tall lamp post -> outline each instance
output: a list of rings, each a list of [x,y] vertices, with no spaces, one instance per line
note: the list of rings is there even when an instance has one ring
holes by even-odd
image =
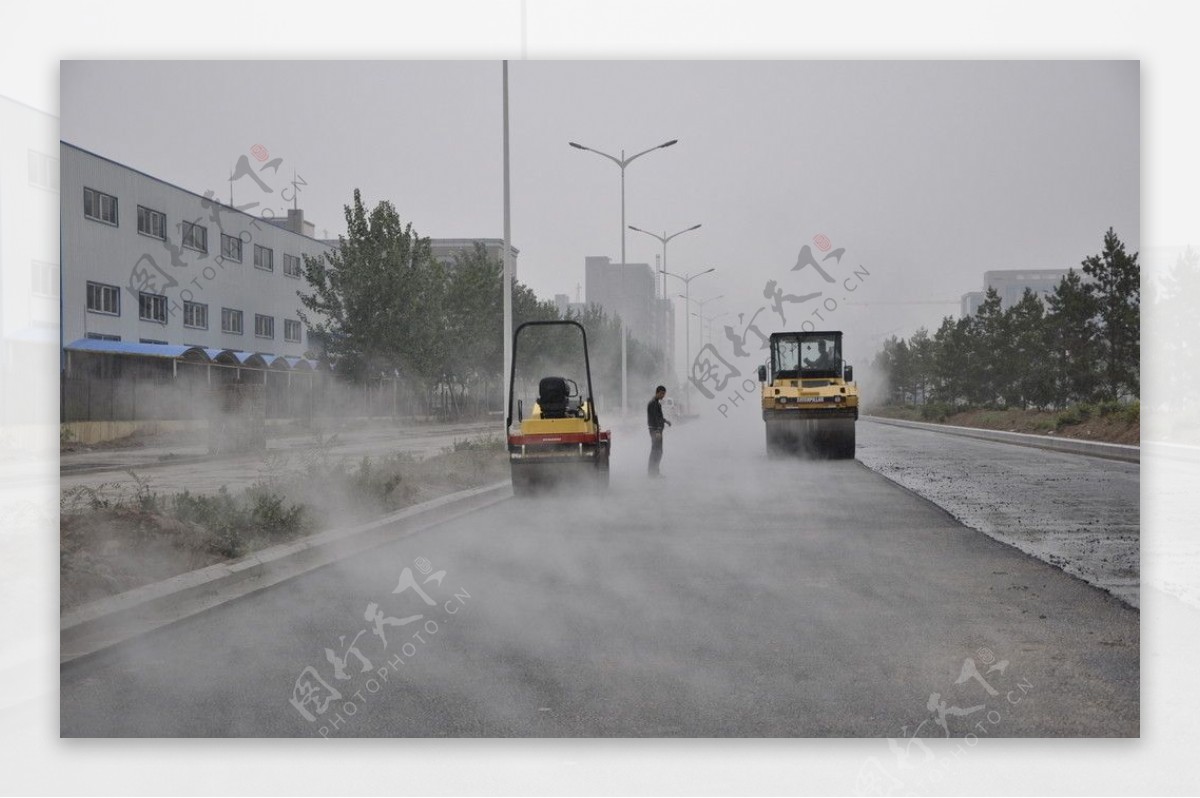
[[[703,320],[703,309],[706,304],[713,301],[724,298],[725,295],[721,294],[704,300],[687,300],[687,297],[683,295],[678,295],[688,302],[687,308],[690,314],[690,304],[693,303],[699,306],[700,313],[696,315]],[[701,328],[701,337],[703,337],[704,330],[702,323]]]
[[[709,316],[703,316],[700,314],[692,313],[703,320],[703,333],[706,337],[708,342],[711,343],[711,332],[712,322],[725,316],[731,315],[731,313],[727,311]]]
[[[690,282],[699,277],[715,271],[715,266],[696,274],[680,275],[669,272],[664,269],[660,270],[664,275],[672,276],[683,281],[685,285],[685,293],[683,297],[690,303]],[[690,365],[690,307],[686,307],[685,316],[685,374]],[[690,380],[685,375],[685,397],[684,408],[686,413],[690,408]]]
[[[622,304],[626,303],[625,281],[626,261],[625,234],[626,230],[625,213],[625,168],[636,159],[652,151],[668,147],[677,143],[677,138],[627,157],[623,148],[620,158],[574,142],[568,142],[571,147],[597,154],[615,163],[620,168],[621,206],[621,291]],[[621,396],[622,416],[627,415],[627,338],[628,330],[627,323],[622,319],[621,332]]]
[[[661,270],[667,269],[667,259],[666,255],[668,242],[681,234],[695,230],[701,227],[701,224],[697,224],[669,235],[663,234],[662,236],[632,225],[628,225],[628,229],[647,234],[661,242],[663,248]],[[663,297],[667,298],[666,277],[664,272],[663,281]]]

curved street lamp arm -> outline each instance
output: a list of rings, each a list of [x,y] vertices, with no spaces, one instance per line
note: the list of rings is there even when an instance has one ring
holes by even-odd
[[[647,149],[625,159],[622,165],[627,165],[635,159],[652,151],[674,145],[679,140],[675,139]]]
[[[664,242],[669,241],[675,237],[684,233],[689,232],[698,228],[702,226],[699,223],[693,226],[679,231],[670,235],[665,238]]]
[[[632,225],[627,225],[628,229],[646,234],[651,236],[657,239],[665,245],[666,241],[670,238],[664,240],[663,237],[649,231],[645,230]]]
[[[613,162],[623,169],[628,162],[628,161],[623,162],[619,159],[613,156],[595,149],[573,142],[567,142],[571,147],[596,154],[606,158]]]

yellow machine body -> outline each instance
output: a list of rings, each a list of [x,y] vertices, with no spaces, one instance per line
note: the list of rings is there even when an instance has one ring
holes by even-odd
[[[841,355],[841,331],[776,333],[771,336],[771,357],[769,363],[759,368],[761,387],[761,407],[766,433],[766,447],[770,456],[787,452],[834,458],[853,458],[855,449],[855,426],[859,410],[859,395],[851,367],[844,364]]]

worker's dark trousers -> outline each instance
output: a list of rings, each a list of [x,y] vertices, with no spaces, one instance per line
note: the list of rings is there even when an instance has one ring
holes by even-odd
[[[651,448],[648,465],[648,473],[653,475],[659,473],[659,465],[662,458],[663,450],[663,429],[650,429]]]

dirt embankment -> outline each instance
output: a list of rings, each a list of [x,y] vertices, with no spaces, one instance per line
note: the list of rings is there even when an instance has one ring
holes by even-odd
[[[454,492],[500,481],[508,476],[508,460],[499,438],[457,441],[439,455],[420,460],[405,456],[349,461],[324,450],[237,493],[222,487],[217,493],[156,493],[151,477],[134,475],[133,485],[113,482],[64,490],[60,499],[60,603],[63,608],[85,603],[327,529],[369,521],[399,509]]]
[[[1076,405],[1057,411],[1009,409],[998,410],[977,408],[954,410],[934,405],[912,406],[885,406],[870,408],[867,413],[881,417],[1032,434],[1132,445],[1140,445],[1140,410],[1138,404],[1101,403]]]

